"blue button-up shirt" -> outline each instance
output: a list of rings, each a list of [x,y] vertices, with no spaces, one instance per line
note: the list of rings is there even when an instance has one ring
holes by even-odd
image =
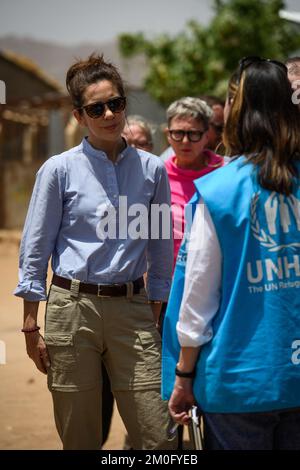
[[[38,172],[25,224],[20,251],[19,282],[14,294],[30,301],[46,300],[46,278],[49,259],[52,255],[52,271],[58,275],[70,279],[74,278],[87,283],[100,284],[123,283],[137,279],[147,271],[148,275],[147,288],[149,298],[155,300],[167,300],[170,288],[172,268],[172,229],[171,222],[168,236],[159,228],[159,236],[151,237],[151,207],[156,204],[170,207],[170,192],[167,174],[163,164],[156,156],[128,146],[114,162],[108,159],[105,153],[92,147],[86,138],[82,143],[68,151],[47,160]],[[144,214],[143,223],[137,224],[136,202],[148,210],[149,217]],[[138,239],[127,229],[130,224],[134,234],[140,229],[141,235]],[[127,212],[120,209],[120,202],[128,208]],[[171,211],[167,216],[171,220]],[[105,230],[110,236],[104,236]],[[106,227],[105,221],[110,222]]]

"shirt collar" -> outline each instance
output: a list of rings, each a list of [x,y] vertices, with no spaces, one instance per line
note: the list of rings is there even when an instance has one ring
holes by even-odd
[[[89,142],[87,137],[84,137],[82,143],[83,152],[88,155],[91,156],[98,158],[105,159],[103,160],[108,160],[108,158],[105,152],[99,149],[94,148]],[[130,151],[131,147],[129,147],[124,139],[126,146],[122,152],[118,155],[116,162],[118,162],[126,156]]]

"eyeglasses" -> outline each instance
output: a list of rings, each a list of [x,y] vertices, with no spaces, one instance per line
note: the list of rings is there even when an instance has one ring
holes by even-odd
[[[140,141],[133,139],[127,139],[128,146],[129,145],[130,145],[143,150],[143,149],[147,150],[151,149],[152,143],[151,141],[141,140]]]
[[[124,110],[126,106],[126,97],[116,97],[104,102],[100,102],[102,101],[97,102],[84,106],[78,109],[84,109],[89,117],[96,119],[100,117],[104,114],[106,105],[112,113],[118,113]]]
[[[180,142],[184,140],[185,134],[190,142],[197,142],[201,140],[203,136],[207,131],[190,130],[190,131],[179,130],[175,130],[169,129],[168,131],[170,136],[173,141]]]
[[[276,65],[282,69],[287,75],[287,68],[285,64],[281,62],[276,60],[268,59],[257,56],[249,56],[242,58],[239,62],[239,81],[240,79],[243,71],[248,67],[254,63],[261,62],[268,62]]]

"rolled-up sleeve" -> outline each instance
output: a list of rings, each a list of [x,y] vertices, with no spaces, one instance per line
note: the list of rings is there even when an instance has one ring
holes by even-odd
[[[182,347],[198,347],[210,341],[213,335],[212,324],[213,319],[218,310],[221,296],[221,278],[222,256],[219,242],[214,225],[206,205],[201,201],[196,210],[192,226],[188,248],[184,288],[179,315],[179,320],[176,327],[179,342]]]
[[[150,228],[149,235],[149,239],[147,251],[147,283],[148,297],[152,300],[158,300],[167,301],[170,292],[173,263],[173,244],[172,227],[171,204],[171,199],[169,182],[167,172],[162,164],[158,169],[158,178],[155,193],[150,205],[150,218],[149,222]]]
[[[13,294],[29,301],[37,301],[46,300],[47,296],[46,287],[47,270],[49,259],[54,249],[57,236],[61,223],[63,208],[63,195],[64,179],[63,172],[58,168],[56,159],[51,158],[38,171],[24,227],[20,250],[19,271],[19,283]]]

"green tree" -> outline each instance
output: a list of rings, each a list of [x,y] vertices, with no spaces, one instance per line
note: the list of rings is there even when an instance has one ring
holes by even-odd
[[[167,35],[161,35],[149,41],[142,33],[132,34],[123,34],[119,36],[119,47],[123,56],[128,58],[140,53],[146,54],[149,69],[145,81],[145,87],[154,98],[165,105],[182,96],[188,95],[193,96],[204,94],[215,94],[219,96],[224,96],[228,78],[236,67],[240,58],[249,55],[258,55],[279,60],[283,60],[300,47],[300,38],[299,27],[291,24],[279,17],[279,10],[284,8],[284,2],[280,0],[214,0],[214,6],[215,16],[208,26],[204,27],[192,20],[188,23],[185,31],[174,37]]]

